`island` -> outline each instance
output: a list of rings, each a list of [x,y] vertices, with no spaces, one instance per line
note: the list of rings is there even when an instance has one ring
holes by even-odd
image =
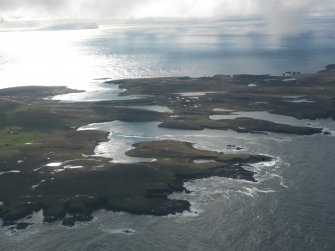
[[[259,154],[249,154],[239,147],[237,152],[229,153],[197,149],[192,143],[173,140],[155,140],[136,143],[126,154],[130,157],[147,158],[134,163],[118,163],[108,158],[95,155],[94,150],[99,143],[108,140],[108,132],[95,130],[77,130],[81,127],[93,123],[112,121],[137,122],[159,122],[158,127],[182,130],[230,130],[240,133],[270,134],[275,133],[306,136],[315,134],[332,135],[326,129],[309,125],[282,123],[269,118],[273,115],[297,120],[335,119],[335,65],[328,65],[325,70],[311,74],[296,73],[288,76],[250,75],[222,75],[198,78],[182,77],[139,79],[129,79],[105,82],[126,89],[122,96],[142,95],[142,98],[127,100],[115,100],[95,102],[62,102],[48,98],[61,94],[79,92],[65,87],[19,87],[0,90],[0,214],[4,226],[11,226],[19,229],[30,226],[21,219],[43,209],[44,223],[59,221],[66,226],[73,226],[77,221],[92,221],[92,213],[100,209],[158,216],[180,213],[191,209],[188,201],[168,198],[172,193],[179,192],[191,193],[183,185],[187,181],[215,176],[246,180],[250,182],[257,182],[253,172],[247,170],[243,167],[249,164],[270,161],[272,157]],[[167,106],[171,112],[160,112],[143,108],[147,106]],[[228,147],[234,147],[229,142],[225,142]]]

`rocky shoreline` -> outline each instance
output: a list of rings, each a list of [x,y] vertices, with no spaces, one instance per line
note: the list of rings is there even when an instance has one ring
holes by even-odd
[[[288,79],[286,75],[282,77],[241,75],[235,76],[218,76],[194,79],[186,77],[124,80],[107,82],[128,90],[123,95],[145,95],[142,99],[93,102],[63,103],[44,98],[74,91],[61,87],[21,87],[0,90],[0,203],[0,217],[3,221],[3,226],[21,229],[30,226],[23,219],[36,211],[43,210],[44,222],[62,221],[64,226],[73,226],[75,222],[92,220],[92,212],[101,209],[126,212],[134,214],[164,215],[180,213],[191,208],[188,201],[169,199],[169,195],[175,192],[188,192],[183,185],[187,181],[215,176],[239,179],[255,182],[254,173],[244,169],[244,165],[272,160],[268,156],[239,153],[228,154],[195,149],[190,143],[175,141],[163,141],[141,142],[134,145],[134,149],[126,153],[130,157],[153,158],[157,161],[129,164],[115,163],[110,159],[92,155],[94,149],[99,142],[106,141],[107,133],[99,131],[76,131],[79,127],[87,124],[118,120],[128,122],[159,122],[160,127],[185,130],[201,130],[205,128],[219,130],[233,130],[239,133],[277,133],[295,135],[332,134],[322,128],[316,128],[311,125],[301,126],[276,123],[270,121],[245,117],[232,119],[212,120],[210,115],[229,114],[233,111],[264,111],[301,119],[335,118],[334,98],[335,94],[335,70],[330,66],[323,72],[312,74],[297,74]],[[172,112],[158,112],[129,106],[167,106]],[[207,161],[197,163],[198,159]]]

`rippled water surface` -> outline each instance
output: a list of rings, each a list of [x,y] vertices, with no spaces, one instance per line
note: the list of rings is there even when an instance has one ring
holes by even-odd
[[[97,90],[97,83],[106,79],[116,79],[161,76],[210,76],[216,74],[234,74],[238,73],[269,74],[281,74],[288,70],[308,72],[314,72],[335,61],[334,24],[327,20],[310,27],[308,32],[294,36],[285,36],[262,34],[261,23],[253,21],[226,21],[198,23],[194,22],[101,26],[99,30],[57,31],[0,32],[0,88],[25,85],[64,85],[79,89]]]
[[[43,225],[38,223],[24,231],[12,232],[5,228],[0,228],[0,249],[5,250],[303,250],[335,250],[335,216],[334,182],[335,144],[334,137],[327,135],[297,136],[271,133],[267,135],[237,133],[232,131],[205,130],[201,131],[186,131],[157,128],[158,122],[142,123],[128,123],[116,121],[83,126],[81,130],[92,130],[97,129],[109,132],[110,141],[99,144],[95,153],[112,158],[114,162],[148,161],[152,160],[128,158],[124,153],[135,142],[165,139],[174,139],[192,142],[196,148],[227,152],[236,151],[228,145],[235,145],[251,153],[273,156],[273,161],[244,167],[255,172],[256,183],[216,177],[188,182],[184,185],[192,194],[172,194],[171,198],[187,199],[192,203],[192,210],[179,215],[163,217],[141,216],[101,211],[96,213],[93,222],[79,224],[72,228],[66,228],[57,223]],[[334,61],[335,50],[333,26],[322,26],[305,34],[294,37],[283,37],[250,33],[241,34],[238,30],[253,27],[252,21],[237,25],[233,23],[225,24],[221,23],[198,25],[136,26],[115,26],[89,31],[22,32],[0,33],[0,88],[23,85],[66,85],[73,88],[89,90],[85,93],[65,95],[57,98],[64,101],[90,101],[117,99],[120,91],[117,87],[101,84],[106,79],[183,75],[198,76],[213,75],[219,73],[263,73],[280,74],[286,70],[315,71]],[[330,120],[314,121],[299,121],[290,117],[274,115],[266,112],[247,113],[238,111],[230,115],[216,116],[244,116],[272,120],[280,119],[283,123],[319,126],[334,131],[334,122]],[[155,110],[167,112],[163,107],[150,107]],[[35,212],[33,220],[39,219],[41,212]],[[225,117],[211,117],[218,120]]]
[[[136,216],[123,213],[97,212],[93,222],[78,225],[72,229],[61,227],[59,223],[44,226],[37,224],[23,232],[14,234],[1,230],[0,241],[3,248],[10,248],[40,250],[40,247],[58,250],[73,248],[84,250],[100,249],[135,250],[141,249],[146,250],[174,250],[178,249],[197,250],[223,250],[269,250],[269,247],[278,250],[332,250],[335,244],[334,238],[335,208],[333,178],[335,172],[333,164],[335,160],[333,152],[335,145],[333,137],[318,135],[305,137],[299,136],[272,135],[256,136],[249,134],[242,135],[226,131],[214,141],[205,146],[209,148],[223,148],[229,143],[243,147],[249,151],[271,155],[275,157],[274,161],[245,167],[256,172],[257,183],[214,177],[186,183],[186,187],[191,190],[192,194],[173,194],[171,198],[181,198],[189,200],[193,206],[191,212],[169,217]]]

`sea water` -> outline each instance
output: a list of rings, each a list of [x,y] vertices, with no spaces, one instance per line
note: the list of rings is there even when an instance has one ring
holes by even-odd
[[[0,32],[0,88],[27,85],[65,85],[73,88],[97,91],[106,86],[101,86],[102,81],[112,79],[169,76],[189,76],[193,77],[210,76],[217,74],[236,74],[240,73],[261,74],[281,74],[287,71],[314,72],[335,61],[334,26],[332,20],[327,19],[317,22],[304,33],[287,36],[283,35],[264,33],[262,23],[253,20],[198,22],[172,22],[153,24],[148,23],[125,25],[125,24],[102,26],[96,30],[54,31]]]
[[[334,250],[335,216],[334,182],[335,144],[334,137],[327,135],[297,136],[272,133],[267,135],[242,134],[230,131],[183,131],[183,140],[193,142],[197,148],[218,151],[233,151],[227,146],[232,144],[252,153],[273,156],[273,161],[244,167],[255,172],[256,183],[219,177],[214,177],[187,182],[185,186],[192,194],[178,193],[169,197],[189,200],[192,206],[190,212],[162,217],[129,215],[131,214],[100,211],[95,213],[93,222],[77,224],[74,228],[62,227],[59,222],[44,225],[37,223],[25,230],[15,232],[0,228],[0,247],[4,250],[222,250]],[[227,29],[235,23],[224,26],[220,22],[213,25],[168,25],[163,29],[156,25],[146,26],[111,26],[89,31],[17,32],[0,33],[0,88],[27,85],[62,85],[90,91],[91,100],[100,99],[102,92],[109,91],[118,94],[119,89],[112,90],[101,82],[110,79],[161,76],[206,76],[221,73],[233,74],[238,73],[260,73],[280,74],[287,70],[304,71],[316,71],[333,62],[335,53],[334,32],[328,29],[318,29],[292,37],[238,32],[238,27],[253,27],[253,22],[238,23],[235,29]],[[156,139],[173,139],[181,134],[174,130],[162,129],[153,130],[158,123],[150,123],[137,127],[132,123],[113,122],[113,129],[110,123],[90,125],[84,129],[91,129],[95,126],[110,132],[110,139],[119,140],[122,149],[127,149],[133,142]],[[322,127],[334,128],[334,121],[322,121]],[[104,145],[109,152],[112,145]],[[101,143],[96,150],[106,143]],[[256,114],[242,114],[249,116]]]
[[[2,249],[31,250],[39,250],[43,249],[62,250],[74,249],[79,250],[154,250],[302,250],[333,250],[335,243],[334,237],[335,207],[333,178],[335,174],[334,164],[335,160],[333,152],[335,142],[333,137],[322,135],[307,136],[267,135],[256,137],[252,134],[234,135],[223,131],[222,136],[226,135],[226,141],[222,138],[220,142],[209,143],[206,147],[211,148],[210,144],[217,144],[217,148],[233,143],[246,149],[251,152],[274,156],[274,161],[244,167],[255,172],[256,183],[219,177],[215,177],[187,182],[185,186],[193,193],[189,194],[182,193],[170,195],[171,198],[185,199],[191,202],[191,212],[163,217],[149,216],[137,216],[126,213],[118,213],[102,211],[95,213],[93,222],[87,223],[79,223],[73,228],[62,227],[59,222],[45,225],[36,224],[23,231],[14,233],[1,228],[0,241]]]

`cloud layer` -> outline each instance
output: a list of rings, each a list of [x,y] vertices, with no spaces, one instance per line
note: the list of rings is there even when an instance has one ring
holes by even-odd
[[[0,0],[0,15],[14,15],[42,17],[57,16],[100,17],[103,15],[110,15],[119,18],[135,18],[158,17],[170,17],[174,18],[195,17],[213,17],[243,15],[251,15],[266,14],[266,12],[284,12],[290,10],[305,12],[315,14],[326,13],[331,14],[335,9],[335,4],[333,0],[257,0],[155,0],[74,0],[70,1],[66,0]]]
[[[301,30],[303,26],[301,21],[307,16],[321,16],[325,15],[332,16],[335,12],[335,0],[205,0],[102,0],[74,0],[70,1],[66,0],[0,0],[0,19],[9,20],[59,19],[68,18],[82,18],[98,20],[111,19],[163,18],[221,18],[258,16],[268,21],[268,27],[279,32],[290,30],[294,32]]]

